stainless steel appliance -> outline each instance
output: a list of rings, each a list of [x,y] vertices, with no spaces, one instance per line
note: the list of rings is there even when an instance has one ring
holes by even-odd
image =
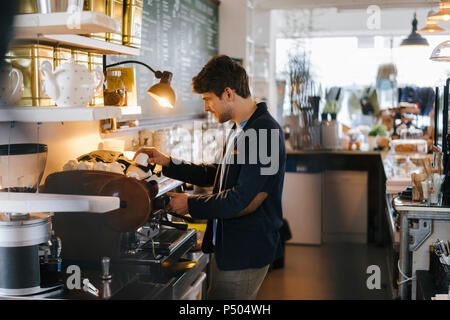
[[[160,284],[156,287],[166,286],[177,273],[194,267],[199,263],[185,258],[186,254],[197,244],[197,234],[195,229],[189,229],[186,223],[179,222],[187,219],[163,210],[170,199],[165,195],[168,191],[179,191],[183,182],[163,177],[160,168],[153,168],[153,176],[145,182],[116,173],[84,170],[59,172],[49,175],[41,188],[42,192],[53,193],[119,196],[122,204],[119,209],[104,214],[80,213],[59,213],[54,216],[54,230],[56,235],[61,238],[64,245],[62,252],[63,268],[72,265],[78,265],[83,272],[98,273],[95,278],[104,273],[104,256],[110,259],[108,266],[112,275],[110,282],[113,288],[108,288],[108,296],[99,287],[101,297],[110,299],[119,298],[142,298],[148,293],[139,293],[145,286],[154,288],[154,284]]]
[[[62,289],[61,266],[61,259],[58,254],[61,248],[61,241],[55,237],[52,237],[51,230],[51,223],[50,214],[40,213],[31,213],[27,215],[15,216],[9,213],[0,213],[0,295],[13,296],[29,296]]]
[[[52,235],[51,228],[51,215],[46,213],[32,213],[0,212],[0,295],[15,296],[26,296],[33,295],[62,288],[60,277],[60,266],[61,260],[59,256],[61,245],[60,240]],[[13,144],[0,146],[0,192],[36,192],[44,171],[48,146],[41,144]]]
[[[317,245],[322,244],[322,187],[323,171],[318,161],[303,160],[288,160],[285,173],[282,199],[283,217],[288,221],[292,236],[288,243],[298,244]]]

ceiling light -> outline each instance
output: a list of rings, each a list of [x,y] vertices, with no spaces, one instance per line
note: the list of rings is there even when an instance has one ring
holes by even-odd
[[[403,40],[400,45],[401,46],[429,46],[428,41],[424,38],[418,33],[417,32],[417,24],[416,13],[414,13],[414,17],[412,23],[412,30],[408,37]]]
[[[431,18],[428,18],[434,14],[433,11],[429,11],[428,17],[426,21],[426,27],[425,27],[418,31],[418,33],[424,34],[428,34],[444,32],[445,30],[437,25],[437,21],[429,19]]]
[[[430,60],[437,61],[450,61],[450,40],[448,40],[438,45],[433,51],[431,55]]]
[[[433,21],[449,21],[450,19],[450,1],[441,1],[440,6],[440,11],[428,17],[430,18],[427,18]]]

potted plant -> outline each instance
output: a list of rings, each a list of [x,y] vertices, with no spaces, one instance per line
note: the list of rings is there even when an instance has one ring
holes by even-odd
[[[374,127],[373,127],[371,131],[368,134],[368,140],[369,150],[372,150],[376,148],[377,146],[377,136],[385,136],[387,133],[386,127],[382,125],[378,125]]]

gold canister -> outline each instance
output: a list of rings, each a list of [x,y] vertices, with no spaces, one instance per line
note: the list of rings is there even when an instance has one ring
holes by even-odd
[[[35,0],[19,0],[18,7],[17,9],[19,14],[28,14],[37,13],[37,1]]]
[[[72,57],[72,50],[68,48],[59,47],[55,47],[54,50],[54,67],[55,69],[62,64],[69,61],[68,60]]]
[[[113,118],[110,119],[100,120],[100,129],[102,133],[107,133],[117,130],[117,120]]]
[[[85,51],[79,50],[72,50],[72,58],[73,58],[75,63],[83,65],[85,65],[88,70],[89,68],[89,53]]]
[[[131,47],[140,48],[141,44],[142,15],[143,11],[143,0],[126,0],[125,8],[124,12],[123,23],[122,30],[123,28],[123,44]]]
[[[92,71],[98,69],[102,70],[103,68],[103,55],[101,54],[93,53],[89,53],[89,70]],[[98,94],[96,94],[89,104],[92,106],[104,106],[104,98],[103,91],[102,91]]]
[[[84,0],[83,11],[92,11],[106,14],[106,6],[107,0]]]
[[[123,21],[124,1],[125,0],[107,0],[107,5],[106,7],[107,11],[107,15],[111,17],[111,18],[118,19],[122,22]],[[119,30],[119,32],[110,33],[106,33],[106,40],[109,42],[118,44],[122,44],[122,30]]]
[[[43,83],[45,78],[39,68],[43,61],[48,61],[54,66],[54,49],[52,46],[48,46],[35,44],[17,44],[12,46],[11,46],[4,59],[13,66],[21,71],[23,75],[24,91],[21,100],[16,104],[20,106],[56,106],[55,102],[44,92]]]
[[[84,4],[83,11],[90,11],[102,13],[107,15],[107,0],[84,0]],[[106,33],[95,33],[93,34],[87,35],[92,38],[105,41],[106,39]]]

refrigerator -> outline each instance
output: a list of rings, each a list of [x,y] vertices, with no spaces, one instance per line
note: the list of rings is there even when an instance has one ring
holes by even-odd
[[[283,216],[288,222],[293,237],[287,242],[294,244],[321,245],[322,241],[322,173],[320,167],[312,162],[303,162],[295,160],[288,160],[284,181],[282,200]]]

